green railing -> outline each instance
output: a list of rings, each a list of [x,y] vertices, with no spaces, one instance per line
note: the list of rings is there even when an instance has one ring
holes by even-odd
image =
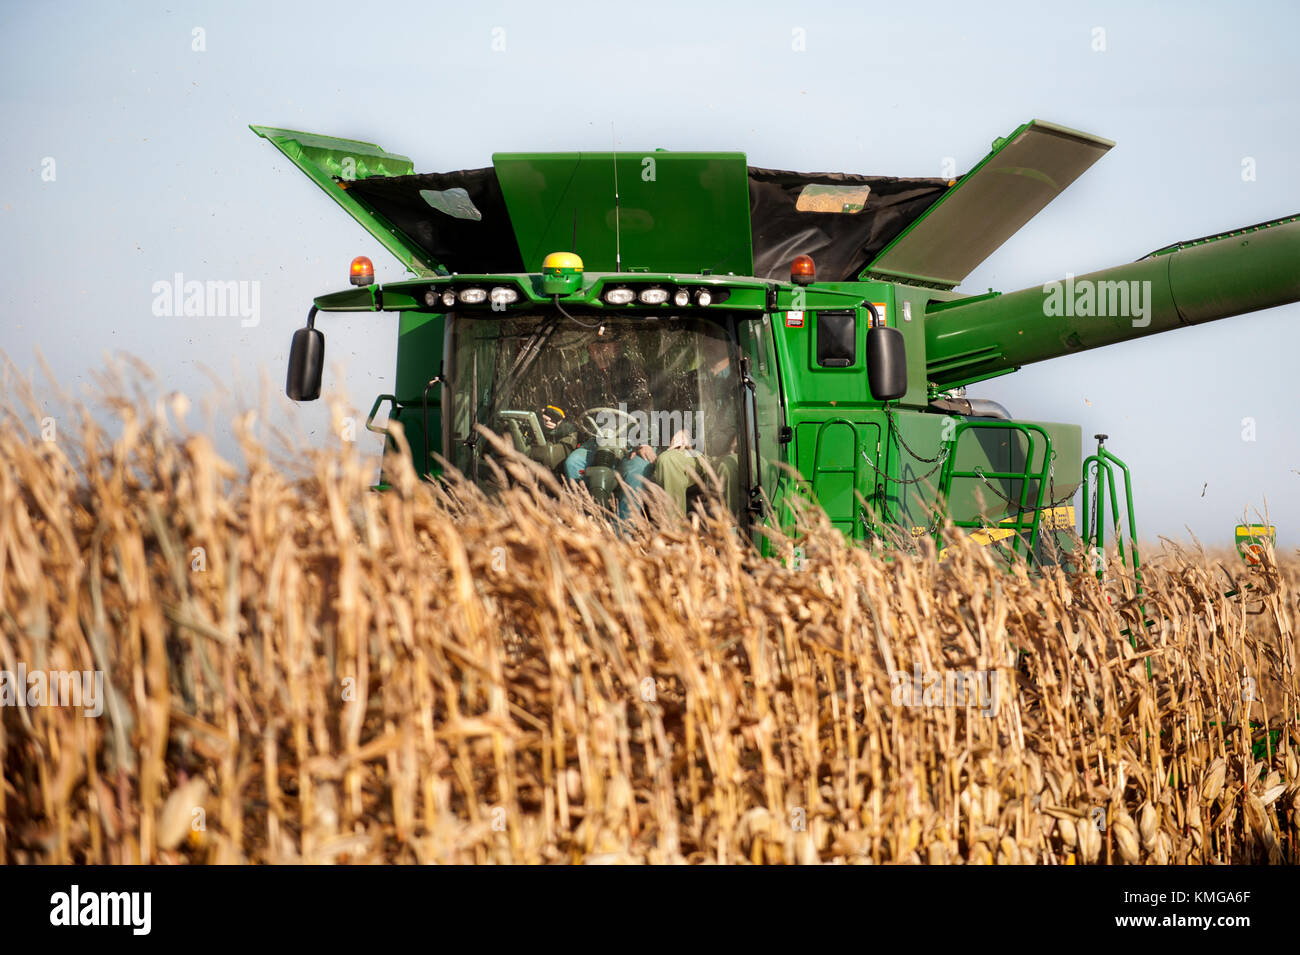
[[[1003,530],[1012,531],[1012,553],[1020,557],[1020,546],[1028,536],[1026,558],[1036,553],[1043,504],[1050,478],[1052,449],[1050,436],[1042,426],[1014,421],[991,420],[987,421],[964,421],[958,425],[953,435],[941,475],[936,506],[939,510],[934,530],[935,547],[942,548],[943,518],[946,514],[953,484],[956,480],[979,480],[1014,511],[1014,520],[991,524],[983,517],[951,521],[955,527],[988,531]],[[957,450],[963,433],[979,430],[1002,430],[1019,432],[1027,439],[1023,471],[992,471],[977,467],[970,470],[956,470]],[[1019,494],[1009,497],[995,487],[991,481],[1019,481]],[[1037,445],[1035,434],[1042,440],[1041,469],[1034,470]],[[1031,501],[1030,484],[1037,484]]]
[[[1125,503],[1131,561],[1137,593],[1141,593],[1140,561],[1137,546],[1137,535],[1129,466],[1103,446],[1109,435],[1099,434],[1094,436],[1098,442],[1097,451],[1083,462],[1082,538],[1086,553],[1099,579],[1103,578],[1104,566],[1107,495],[1110,500],[1114,534],[1121,563],[1125,563],[1126,559],[1115,478],[1116,468],[1121,471],[1124,479]],[[1090,501],[1096,500],[1095,512],[1090,506]]]
[[[1125,498],[1124,505],[1134,585],[1134,594],[1140,619],[1145,627],[1155,622],[1147,620],[1141,597],[1143,593],[1130,471],[1127,465],[1103,446],[1109,435],[1097,433],[1098,450],[1083,461],[1082,541],[1086,560],[1090,561],[1098,579],[1104,579],[1107,500],[1109,496],[1113,532],[1121,565],[1126,566],[1124,539],[1115,477],[1117,468],[1123,475]],[[1138,648],[1136,634],[1130,627],[1120,632],[1128,636],[1134,649]],[[1147,678],[1152,677],[1152,665],[1149,656],[1146,661]],[[1095,508],[1089,505],[1095,499]]]

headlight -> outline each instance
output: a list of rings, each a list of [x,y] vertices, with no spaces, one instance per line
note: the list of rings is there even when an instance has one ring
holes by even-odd
[[[506,305],[514,303],[518,300],[518,293],[516,289],[508,287],[494,287],[490,294],[490,300],[495,305]]]
[[[647,305],[657,305],[666,302],[668,297],[668,293],[665,289],[657,288],[648,288],[641,291],[638,296],[640,302]]]
[[[710,291],[706,289],[702,289],[696,292],[696,303],[701,306],[708,306],[712,301],[712,295]]]
[[[613,305],[623,305],[632,302],[635,296],[631,288],[614,288],[607,291],[604,296],[605,303]]]
[[[454,306],[456,302],[456,292],[450,288],[442,292],[441,299],[444,307],[450,308]]]
[[[487,292],[481,288],[467,288],[461,290],[458,295],[459,301],[464,304],[475,304],[482,303],[487,297]]]
[[[685,307],[689,305],[690,301],[690,294],[688,290],[684,289],[678,289],[674,295],[674,304],[678,307]]]

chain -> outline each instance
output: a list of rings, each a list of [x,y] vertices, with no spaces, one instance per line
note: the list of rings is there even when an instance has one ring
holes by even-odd
[[[937,455],[929,457],[918,454],[903,439],[901,429],[896,426],[892,409],[886,407],[885,411],[888,424],[887,446],[889,437],[892,436],[904,450],[916,460],[923,463],[934,463],[934,467],[924,474],[911,479],[893,478],[885,471],[880,470],[865,452],[861,454],[871,468],[886,481],[901,485],[913,485],[925,480],[934,474],[945,462],[951,449],[947,443],[943,443]]]
[[[911,479],[893,478],[889,476],[887,472],[881,470],[873,463],[865,450],[862,454],[863,459],[876,473],[882,475],[886,481],[901,485],[910,485],[918,483],[930,477],[942,466],[946,457],[946,448],[945,453],[941,454],[937,463],[926,473]]]
[[[875,473],[883,477],[885,484],[892,482],[901,486],[914,485],[926,480],[942,467],[948,457],[951,447],[944,442],[936,456],[928,457],[916,453],[902,438],[901,429],[897,427],[892,410],[887,405],[885,409],[888,427],[886,447],[890,436],[894,437],[902,448],[915,459],[923,463],[934,463],[933,467],[927,472],[911,479],[893,478],[885,471],[880,470],[866,452],[862,451],[862,457]],[[882,516],[886,522],[902,526],[901,522],[891,520],[887,504],[882,500]],[[933,535],[938,524],[938,515],[934,514],[926,535]],[[869,530],[872,526],[865,511],[860,507],[859,518]]]
[[[977,467],[973,470],[979,478],[989,489],[994,495],[1011,507],[1018,510],[1025,509],[1030,509],[1028,505],[1023,505],[1019,502],[1005,496],[985,477],[981,468]],[[1072,499],[1077,492],[1077,488],[1058,499],[1054,499],[1054,464],[1049,469],[1048,481],[1049,485],[1049,499],[1047,506],[1053,508],[1061,506]]]
[[[946,458],[950,449],[946,442],[943,443],[938,454],[933,457],[926,457],[915,452],[903,439],[901,430],[896,426],[892,409],[887,407],[885,409],[890,431],[896,439],[901,447],[917,460],[924,463],[941,462]]]
[[[1072,500],[1074,496],[1078,491],[1078,487],[1068,493],[1059,499],[1055,499],[1054,478],[1056,452],[1053,448],[1051,456],[1051,463],[1049,466],[1049,506],[1056,508]]]
[[[975,474],[994,495],[1011,507],[1019,510],[1025,508],[1019,502],[1005,496],[985,477],[982,468],[977,466],[973,469]]]

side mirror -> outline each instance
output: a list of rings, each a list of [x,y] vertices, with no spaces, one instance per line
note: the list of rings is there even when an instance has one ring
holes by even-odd
[[[286,394],[292,401],[310,401],[318,399],[320,395],[324,357],[324,335],[309,322],[308,327],[298,329],[293,336],[288,365]]]
[[[907,392],[907,367],[904,337],[899,329],[888,327],[873,327],[867,331],[866,345],[868,378],[871,395],[876,401],[888,401],[900,398]]]

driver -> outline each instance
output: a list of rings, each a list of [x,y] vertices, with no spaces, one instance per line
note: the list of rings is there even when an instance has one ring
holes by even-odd
[[[653,477],[662,486],[680,513],[688,513],[688,497],[692,487],[708,488],[702,462],[721,479],[721,487],[726,505],[734,510],[738,493],[738,436],[734,420],[734,380],[732,376],[732,361],[725,338],[708,336],[700,344],[700,355],[703,378],[703,407],[699,411],[707,424],[701,427],[701,415],[697,412],[695,436],[679,432],[667,449],[658,455]]]
[[[537,414],[545,436],[548,442],[561,444],[572,450],[578,444],[575,424],[569,420],[564,410],[555,404],[547,404]]]
[[[634,408],[644,404],[648,398],[648,389],[645,381],[630,358],[621,352],[619,343],[611,337],[594,338],[588,345],[589,360],[580,371],[583,389],[589,395],[602,396],[590,403],[595,404],[602,400],[615,407],[621,404],[625,407]],[[641,444],[627,451],[617,465],[615,470],[634,495],[644,484],[655,460],[655,452],[649,445]],[[580,481],[593,454],[599,446],[596,435],[591,435],[565,458],[563,469],[566,477],[575,482]],[[631,509],[626,495],[619,504],[620,517],[627,519]],[[626,421],[615,421],[607,423],[614,427],[626,426]],[[604,428],[607,422],[601,421],[599,425]]]

